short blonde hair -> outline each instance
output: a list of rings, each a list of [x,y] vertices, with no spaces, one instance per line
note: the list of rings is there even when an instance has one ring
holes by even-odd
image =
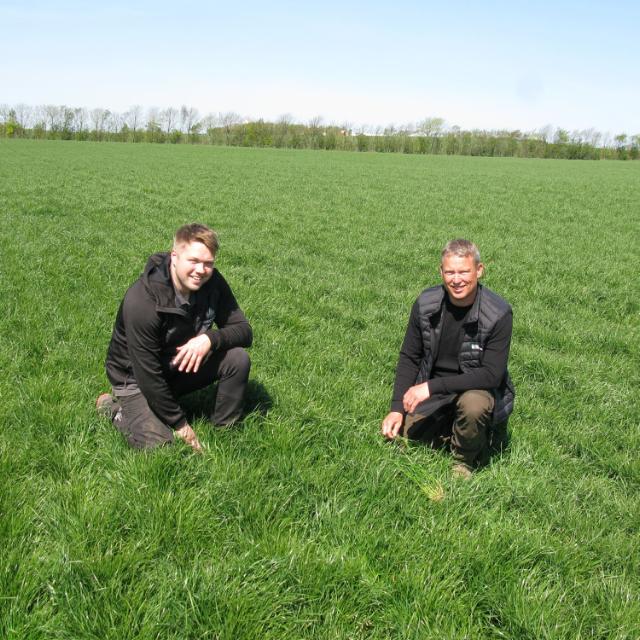
[[[180,244],[185,243],[189,244],[193,242],[199,242],[205,245],[210,252],[215,256],[219,248],[219,240],[216,232],[204,224],[196,223],[182,225],[175,233],[173,245],[175,249]]]

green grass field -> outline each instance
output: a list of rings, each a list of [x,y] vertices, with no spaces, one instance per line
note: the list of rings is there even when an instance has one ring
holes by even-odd
[[[639,163],[552,161],[59,142],[0,141],[0,291],[3,309],[0,319],[0,638],[12,639],[78,639],[399,638],[630,639],[640,638],[640,441],[639,376],[640,170]],[[94,398],[107,387],[103,363],[117,307],[151,252],[167,248],[175,227],[196,219],[217,228],[223,241],[218,263],[254,327],[251,413],[240,428],[215,432],[206,425],[207,395],[191,400],[195,428],[207,450],[199,457],[183,444],[149,453],[133,453],[110,425],[94,414]],[[424,287],[437,283],[439,251],[447,239],[464,236],[479,243],[487,269],[484,282],[514,305],[514,332],[510,368],[518,393],[510,450],[466,483],[451,478],[449,457],[419,446],[387,444],[379,437],[379,425],[388,408],[396,360],[412,301]]]

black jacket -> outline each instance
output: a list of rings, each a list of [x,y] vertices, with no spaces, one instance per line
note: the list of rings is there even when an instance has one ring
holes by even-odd
[[[195,336],[204,333],[211,339],[212,351],[251,346],[252,331],[229,286],[219,271],[215,270],[211,278],[193,295],[189,309],[177,306],[176,297],[170,274],[170,253],[158,253],[150,257],[142,275],[128,290],[118,312],[106,360],[107,375],[113,387],[123,387],[132,383],[136,383],[154,413],[169,426],[180,427],[185,421],[185,416],[174,396],[167,381],[172,374],[170,363],[176,353],[177,348]]]

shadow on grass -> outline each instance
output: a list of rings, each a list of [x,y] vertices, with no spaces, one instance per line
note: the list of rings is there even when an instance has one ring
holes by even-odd
[[[273,401],[267,389],[263,384],[256,380],[249,380],[245,396],[244,407],[244,415],[256,413],[262,416],[266,415],[273,405]]]
[[[511,438],[511,434],[508,428],[508,423],[491,428],[489,447],[489,456],[487,466],[504,458],[508,458],[510,452]]]
[[[475,469],[479,471],[504,458],[508,458],[510,451],[511,435],[509,431],[507,423],[491,427],[489,434],[488,450],[485,458]],[[428,432],[417,435],[406,437],[396,439],[394,442],[402,447],[411,446],[424,446],[445,456],[451,456],[451,436],[449,431],[448,435],[436,434]]]
[[[217,391],[217,385],[188,394],[180,398],[180,403],[186,412],[188,421],[191,422],[197,419],[209,420],[214,410]],[[247,387],[243,407],[243,415],[240,421],[234,425],[234,428],[242,428],[246,417],[253,414],[264,417],[272,407],[273,401],[266,387],[257,380],[249,379]]]

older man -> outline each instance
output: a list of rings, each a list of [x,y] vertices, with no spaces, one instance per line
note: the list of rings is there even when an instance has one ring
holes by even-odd
[[[390,413],[382,421],[382,434],[391,440],[401,432],[407,437],[425,440],[433,446],[450,448],[454,461],[454,474],[469,479],[473,469],[487,463],[491,446],[500,448],[506,437],[506,423],[514,402],[514,390],[507,368],[512,329],[512,310],[507,302],[478,282],[484,271],[477,246],[468,240],[451,240],[442,251],[440,268],[443,284],[424,290],[413,306],[398,362]]]
[[[216,233],[203,224],[188,224],[177,229],[171,252],[154,254],[149,258],[143,274],[128,290],[118,312],[106,360],[106,372],[112,387],[112,394],[101,394],[96,403],[99,412],[110,418],[132,447],[148,448],[172,442],[176,436],[200,451],[201,445],[176,398],[218,381],[215,407],[211,419],[214,424],[228,425],[240,417],[250,366],[248,354],[243,348],[252,345],[252,331],[229,286],[214,264],[219,245]]]

